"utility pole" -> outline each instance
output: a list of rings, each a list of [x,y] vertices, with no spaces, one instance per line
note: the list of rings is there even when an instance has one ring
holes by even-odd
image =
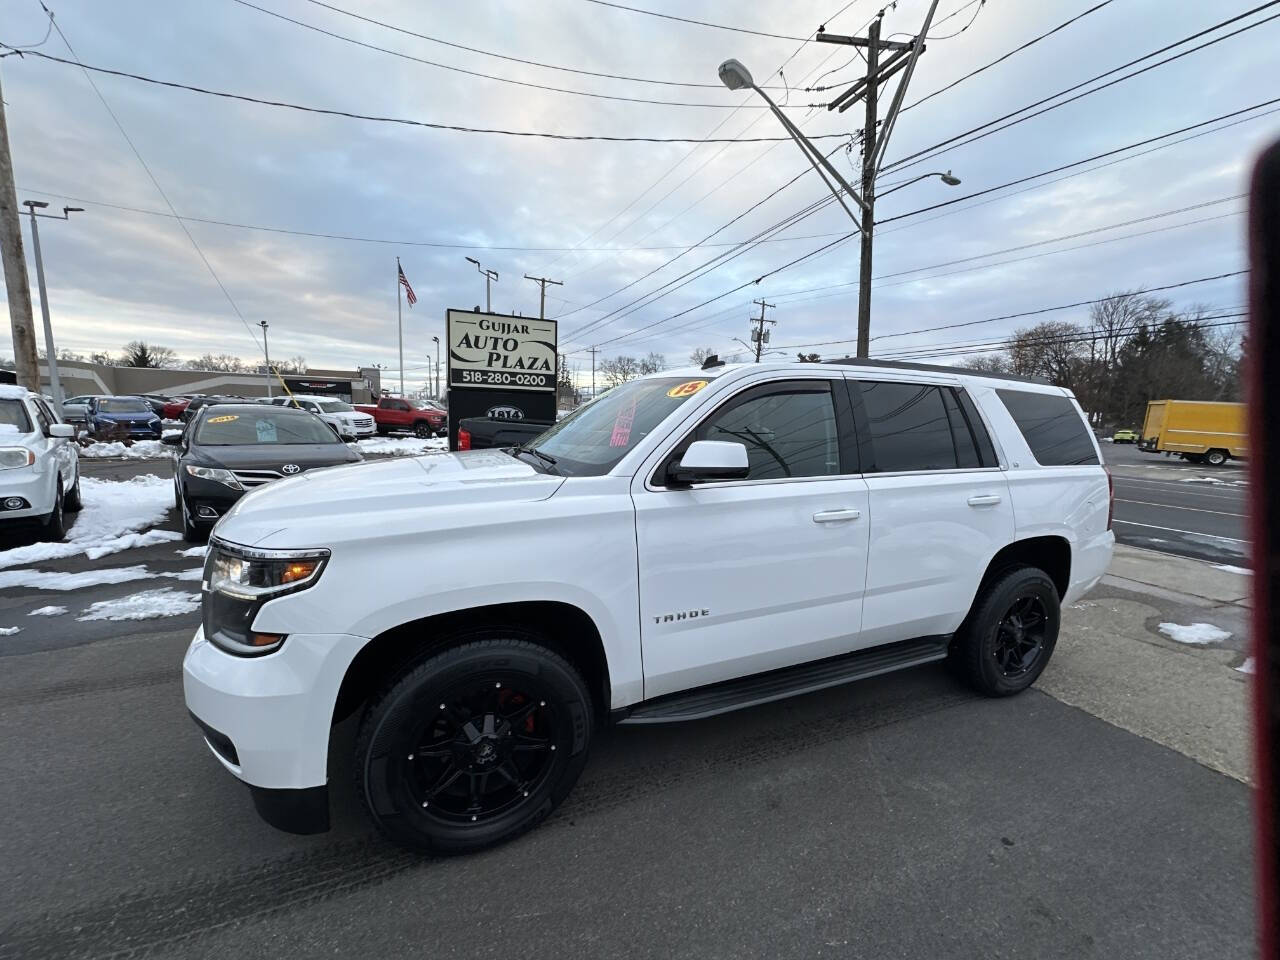
[[[40,392],[40,381],[32,305],[23,245],[3,96],[0,89],[0,256],[3,260],[3,270],[11,323],[17,383],[35,392]]]
[[[596,395],[596,355],[598,352],[598,347],[593,346],[589,349],[592,356],[592,374],[591,378],[592,390],[592,398],[594,399]]]
[[[440,399],[440,374],[441,370],[440,351],[440,339],[437,335],[432,337],[435,344],[436,354],[434,389],[434,396],[437,401]]]
[[[535,277],[525,274],[524,278],[538,283],[540,287],[540,308],[539,319],[545,319],[546,286],[550,284],[558,286],[563,286],[563,282],[552,280],[545,278]]]
[[[861,98],[866,105],[862,144],[859,297],[857,332],[857,358],[869,357],[871,295],[873,258],[875,185],[888,141],[901,109],[901,104],[919,56],[925,49],[924,42],[938,3],[933,0],[919,34],[907,42],[885,41],[880,38],[883,9],[872,22],[866,38],[828,34],[820,27],[816,40],[823,42],[865,47],[866,75],[829,103],[828,110],[846,111]],[[879,91],[894,75],[905,70],[881,129],[878,118]],[[879,57],[882,50],[893,52],[882,64]]]
[[[266,364],[267,378],[266,383],[268,400],[273,396],[272,389],[272,370],[269,357],[268,341],[267,336],[268,324],[265,319],[260,321],[259,325],[262,329],[263,335],[264,355]]]
[[[70,212],[83,212],[83,208],[65,207],[61,216],[41,213],[37,213],[37,209],[43,209],[49,206],[48,202],[29,200],[23,202],[30,214],[34,256],[36,265],[38,287],[40,298],[51,393],[59,409],[64,399],[57,363],[57,353],[52,331],[42,254],[38,229],[37,218],[68,220]]]
[[[765,324],[776,324],[776,320],[766,319],[765,314],[766,308],[774,308],[776,305],[766,303],[763,299],[753,301],[753,303],[760,306],[760,316],[752,321],[756,326],[751,332],[751,339],[755,346],[755,362],[760,363],[764,345],[769,340],[769,334],[765,328]]]
[[[491,313],[491,283],[499,280],[499,275],[497,271],[483,268],[479,261],[474,258],[466,257],[465,259],[476,266],[478,272],[486,278],[486,296],[485,313]]]

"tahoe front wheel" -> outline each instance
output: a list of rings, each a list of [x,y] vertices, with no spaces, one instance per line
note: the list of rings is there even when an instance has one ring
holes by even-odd
[[[1034,567],[1018,566],[1004,571],[983,586],[968,617],[955,638],[952,655],[972,686],[985,696],[1006,696],[1020,692],[1030,686],[1044,669],[1056,645],[1060,623],[1059,597],[1056,586],[1044,572]]]
[[[356,787],[371,818],[391,839],[408,846],[446,855],[473,851],[511,839],[539,824],[568,795],[586,762],[591,730],[591,698],[579,672],[561,656],[512,632],[496,631],[442,652],[400,674],[366,708],[356,741]]]

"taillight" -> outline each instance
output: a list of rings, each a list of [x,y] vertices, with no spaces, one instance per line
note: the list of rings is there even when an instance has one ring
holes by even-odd
[[[458,433],[457,450],[471,450],[471,436],[470,432],[464,429],[459,429]]]
[[[1109,500],[1106,530],[1111,530],[1113,526],[1114,508],[1115,500],[1114,481],[1109,467],[1104,467],[1107,476]]]

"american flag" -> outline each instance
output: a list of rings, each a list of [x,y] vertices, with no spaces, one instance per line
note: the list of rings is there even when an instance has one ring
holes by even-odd
[[[403,268],[398,266],[399,282],[404,288],[406,293],[406,298],[410,306],[417,302],[417,298],[408,280],[403,271]]]

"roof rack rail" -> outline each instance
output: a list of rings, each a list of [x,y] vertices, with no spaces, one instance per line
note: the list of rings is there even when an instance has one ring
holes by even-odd
[[[867,358],[846,357],[835,359],[823,360],[821,363],[876,367],[880,368],[923,371],[975,376],[1053,386],[1052,382],[1044,377],[1019,375],[1010,373],[999,373],[955,366],[934,365],[902,361],[882,360]]]

